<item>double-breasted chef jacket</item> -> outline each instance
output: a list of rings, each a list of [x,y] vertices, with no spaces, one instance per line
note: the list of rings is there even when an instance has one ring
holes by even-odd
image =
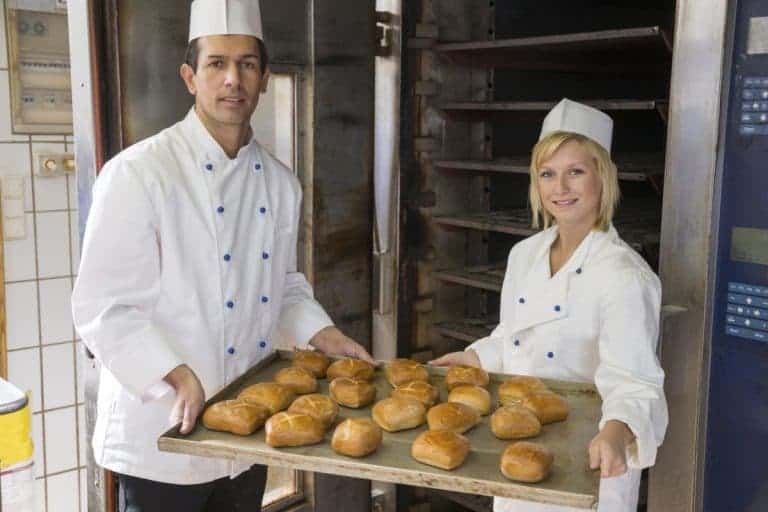
[[[180,364],[186,364],[196,373],[208,398],[273,351],[277,335],[304,346],[315,333],[333,323],[313,297],[313,291],[303,275],[296,271],[296,249],[301,196],[300,184],[292,172],[252,139],[231,160],[202,124],[193,107],[183,121],[123,151],[105,165],[95,185],[72,302],[75,325],[85,344],[102,364],[96,425],[92,443],[96,463],[116,472],[167,483],[196,485],[241,471],[229,462],[158,451],[157,438],[171,426],[169,418],[176,394],[162,378]]]
[[[627,424],[637,438],[628,451],[628,473],[619,477],[601,479],[598,511],[615,512],[636,511],[640,469],[654,464],[657,448],[662,442],[669,421],[663,388],[664,374],[656,355],[660,316],[661,289],[659,280],[639,254],[623,241],[611,225],[607,231],[594,230],[584,239],[565,265],[552,277],[550,270],[550,247],[557,237],[558,229],[556,225],[514,245],[510,252],[502,289],[499,324],[490,336],[476,341],[468,347],[476,351],[484,370],[572,381],[594,383],[602,399],[602,419],[594,434],[610,419],[619,420]],[[496,498],[495,511],[563,511],[569,508]]]

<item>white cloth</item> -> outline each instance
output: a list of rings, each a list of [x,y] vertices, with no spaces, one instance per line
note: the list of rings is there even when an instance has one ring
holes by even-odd
[[[599,144],[610,154],[611,150],[613,127],[613,121],[611,117],[596,108],[564,98],[546,116],[542,124],[539,140],[556,131],[570,132],[580,134],[591,139]]]
[[[264,40],[260,4],[259,0],[194,0],[191,5],[190,16],[189,41],[202,37],[214,35],[248,35]]]
[[[594,383],[603,401],[600,428],[610,419],[624,421],[635,434],[636,440],[628,451],[629,471],[625,477],[601,479],[598,511],[635,512],[640,469],[654,464],[657,448],[663,440],[668,421],[668,414],[663,388],[664,375],[655,352],[659,331],[661,289],[659,280],[638,253],[625,243],[611,226],[607,232],[593,231],[585,238],[569,260],[554,276],[550,276],[549,254],[551,245],[557,237],[557,225],[516,244],[510,252],[501,296],[500,323],[490,336],[479,340],[468,347],[475,350],[485,370],[564,380]],[[560,511],[569,509],[495,498],[495,511]]]
[[[161,378],[184,362],[198,375],[207,398],[273,351],[278,334],[303,347],[316,332],[333,323],[313,297],[312,290],[304,276],[296,271],[296,251],[301,192],[296,176],[252,140],[240,150],[236,158],[230,160],[201,123],[193,108],[183,121],[123,151],[106,165],[96,182],[72,302],[74,322],[84,342],[102,364],[93,451],[97,463],[108,469],[137,477],[176,484],[193,484],[211,481],[236,471],[226,462],[158,451],[157,438],[170,427],[169,418],[175,393]]]

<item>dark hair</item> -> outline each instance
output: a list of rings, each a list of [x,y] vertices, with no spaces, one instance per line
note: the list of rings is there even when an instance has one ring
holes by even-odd
[[[195,72],[197,71],[199,52],[198,43],[199,37],[189,42],[185,54],[185,63],[192,67]],[[257,38],[260,56],[260,63],[261,73],[264,74],[268,66],[269,58],[266,46],[261,39]]]

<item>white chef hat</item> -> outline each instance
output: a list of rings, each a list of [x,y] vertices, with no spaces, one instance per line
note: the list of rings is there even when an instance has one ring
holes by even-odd
[[[558,131],[570,132],[579,134],[589,138],[599,144],[610,154],[613,128],[613,120],[608,115],[597,109],[568,99],[563,99],[548,113],[543,122],[539,140],[551,133]]]
[[[263,40],[263,34],[259,0],[194,0],[191,5],[189,41],[203,36],[236,34],[253,36]]]

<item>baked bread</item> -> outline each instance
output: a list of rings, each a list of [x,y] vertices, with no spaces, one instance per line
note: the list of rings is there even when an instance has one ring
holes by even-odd
[[[353,457],[363,457],[373,452],[380,446],[383,436],[381,428],[369,418],[365,417],[359,417],[346,419],[337,426],[332,436],[331,445],[334,451],[341,454]]]
[[[304,368],[308,370],[317,378],[324,378],[330,362],[329,358],[321,352],[312,350],[296,350],[293,352],[292,363],[293,366]]]
[[[569,408],[566,400],[559,395],[550,391],[535,391],[528,394],[522,401],[522,405],[532,410],[543,425],[554,422],[565,420],[569,413]]]
[[[542,444],[523,441],[519,441],[509,445],[502,454],[500,462],[500,469],[503,475],[509,479],[522,482],[533,483],[540,482],[549,475],[554,458],[553,454]]]
[[[342,377],[332,380],[329,387],[330,395],[338,404],[352,408],[360,408],[372,403],[376,395],[376,389],[369,381]]]
[[[303,394],[314,393],[317,389],[317,380],[311,372],[307,369],[295,366],[283,368],[276,373],[274,377],[274,381],[288,387],[296,394]]]
[[[456,432],[444,430],[440,431],[429,430],[422,433],[413,442],[411,452],[412,457],[420,462],[446,470],[454,469],[463,463],[470,450],[470,442],[466,437]]]
[[[390,397],[376,403],[372,409],[372,415],[373,419],[380,427],[389,432],[394,432],[414,428],[423,424],[426,420],[426,409],[423,404],[414,398],[404,397]]]
[[[451,390],[448,396],[448,402],[456,402],[464,404],[474,408],[482,415],[486,415],[490,413],[491,405],[491,398],[490,394],[486,389],[479,386],[463,384],[455,387]]]
[[[541,424],[537,416],[529,409],[518,404],[512,404],[500,407],[491,415],[490,422],[490,426],[491,430],[496,437],[503,440],[512,439],[519,439],[536,436],[541,432]]]
[[[317,393],[313,394],[304,395],[294,400],[288,409],[288,412],[303,413],[311,416],[318,420],[327,429],[335,420],[339,412],[339,405],[327,396]]]
[[[429,409],[427,413],[427,420],[430,430],[449,430],[459,433],[463,433],[472,428],[480,422],[480,415],[476,409],[462,403],[452,402],[446,402],[437,405]]]
[[[434,405],[437,402],[439,395],[438,389],[427,382],[419,381],[411,381],[396,387],[390,394],[391,397],[404,397],[417,399],[428,409]]]
[[[203,425],[210,430],[224,431],[240,435],[249,435],[262,427],[270,415],[270,411],[266,406],[241,400],[225,400],[213,404],[207,408],[202,417]]]
[[[269,418],[265,425],[265,439],[267,444],[273,447],[304,446],[318,443],[323,440],[325,430],[322,424],[316,419],[306,414],[296,413],[284,411],[276,414]]]
[[[480,368],[463,365],[456,365],[449,368],[445,376],[445,384],[448,390],[452,390],[455,386],[463,384],[469,384],[483,387],[487,387],[489,383],[489,377],[487,372]]]
[[[287,408],[294,399],[295,395],[291,389],[281,384],[273,382],[264,382],[262,383],[257,383],[247,387],[239,393],[238,399],[261,404],[269,408],[270,414],[274,414]]]
[[[388,381],[393,387],[397,387],[398,385],[413,381],[418,381],[429,382],[429,374],[426,368],[418,362],[410,359],[395,359],[386,364],[385,370],[385,375]]]
[[[358,359],[348,358],[335,361],[327,368],[327,376],[330,381],[339,377],[345,377],[353,379],[364,380],[369,381],[373,379],[375,369],[373,365],[365,361]]]
[[[512,403],[520,403],[525,396],[533,391],[547,390],[546,385],[539,379],[535,377],[522,375],[517,375],[509,378],[500,385],[498,389],[498,400],[503,405],[508,405]]]

